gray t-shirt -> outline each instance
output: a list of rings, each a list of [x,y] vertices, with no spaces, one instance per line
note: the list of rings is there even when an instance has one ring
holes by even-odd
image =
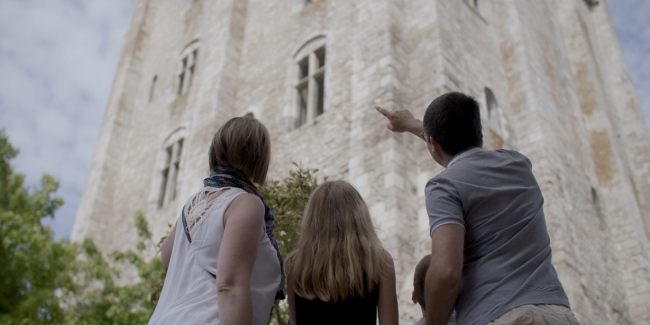
[[[532,164],[526,157],[515,151],[505,150],[487,151],[477,148],[469,152],[456,156],[446,170],[429,181],[425,189],[426,205],[432,233],[437,227],[447,224],[456,224],[465,227],[464,260],[459,295],[456,306],[458,325],[484,325],[516,307],[531,304],[555,304],[569,307],[568,299],[551,263],[551,248],[543,211],[543,197],[532,171]]]

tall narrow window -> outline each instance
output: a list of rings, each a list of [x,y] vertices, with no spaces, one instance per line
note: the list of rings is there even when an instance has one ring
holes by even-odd
[[[176,195],[176,188],[180,165],[183,144],[183,140],[182,138],[165,148],[165,162],[163,166],[162,173],[160,192],[158,199],[158,206],[161,207],[170,201],[175,199]]]
[[[152,100],[154,95],[156,83],[157,83],[157,75],[154,75],[151,85],[149,95],[149,103]]]
[[[188,57],[186,57],[182,59],[180,72],[178,76],[178,84],[177,95],[179,95],[183,94],[185,77],[186,76],[187,58]]]
[[[160,191],[158,199],[158,206],[160,207],[164,205],[164,202],[169,175],[171,155],[172,155],[172,149],[173,148],[169,147],[165,149],[165,162],[162,170],[162,174]]]
[[[315,117],[324,113],[325,76],[326,51],[325,47],[321,47],[308,53],[298,61],[298,81],[296,86],[298,102],[298,111],[295,126],[298,127],[308,122],[312,121]]]
[[[179,96],[185,94],[189,90],[192,85],[196,68],[196,65],[198,53],[198,49],[194,48],[193,49],[184,51],[184,55],[182,56],[179,68],[178,78],[177,95]]]

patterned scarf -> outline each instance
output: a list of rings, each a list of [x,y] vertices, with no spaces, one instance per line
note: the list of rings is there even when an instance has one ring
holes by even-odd
[[[260,192],[251,181],[245,178],[241,172],[233,168],[219,166],[211,172],[209,178],[204,179],[204,187],[232,187],[241,189],[260,198],[265,208],[265,214],[264,219],[266,226],[266,233],[271,243],[276,250],[281,269],[281,283],[276,293],[275,300],[285,300],[284,290],[285,282],[283,270],[283,262],[273,231],[275,218],[269,207],[262,197]]]

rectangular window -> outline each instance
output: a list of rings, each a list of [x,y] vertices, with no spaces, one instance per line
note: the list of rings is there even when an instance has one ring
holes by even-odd
[[[179,80],[177,94],[178,95],[180,96],[183,92],[183,88],[186,71],[187,63],[187,57],[186,57],[182,60],[181,71],[178,77]]]
[[[296,128],[306,123],[307,119],[307,112],[308,106],[307,108],[308,98],[308,83],[303,81],[303,84],[298,86],[298,94],[299,100],[298,98],[299,104],[298,102],[299,107],[298,118],[296,122]]]
[[[321,74],[315,77],[316,87],[316,95],[315,93],[316,101],[316,116],[320,116],[323,112],[324,96],[324,74],[321,73]]]
[[[193,83],[194,75],[196,71],[196,67],[198,54],[198,49],[194,49],[194,50],[183,55],[180,63],[180,71],[178,75],[178,81],[177,96],[180,96],[184,94],[189,90]]]
[[[316,51],[315,52],[318,62],[318,67],[319,69],[324,67],[325,63],[325,48],[322,48]]]
[[[325,75],[326,52],[325,47],[321,47],[308,54],[297,63],[298,69],[298,81],[296,85],[297,97],[297,116],[295,122],[296,128],[310,122],[316,117],[324,113]]]
[[[174,200],[176,197],[176,188],[179,170],[181,154],[183,143],[183,139],[180,139],[175,146],[174,151],[175,149],[173,164],[173,178],[171,183],[170,192],[170,200]]]
[[[161,184],[158,200],[158,206],[162,207],[168,202],[176,198],[176,190],[181,158],[183,143],[184,139],[180,139],[173,144],[167,147],[164,152],[165,158],[162,171]]]
[[[193,51],[191,55],[189,57],[191,58],[190,63],[188,70],[189,76],[187,86],[188,90],[192,85],[192,83],[194,75],[196,62],[198,51],[198,49]]]
[[[152,100],[154,95],[155,87],[157,80],[157,75],[154,75],[150,89],[149,96],[149,103]]]
[[[299,62],[299,80],[301,80],[301,81],[309,75],[309,62],[308,57],[305,57],[304,59]]]
[[[165,162],[163,166],[161,184],[160,192],[158,202],[158,206],[161,207],[164,205],[165,201],[166,187],[167,189],[170,167],[170,163],[172,155],[172,148],[170,145],[165,151]]]

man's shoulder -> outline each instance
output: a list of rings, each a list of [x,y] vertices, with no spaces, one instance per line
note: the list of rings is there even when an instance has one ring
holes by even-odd
[[[514,164],[524,166],[531,168],[532,164],[528,158],[518,151],[505,149],[500,149],[496,150],[483,150],[459,161],[441,174],[451,174],[446,177],[452,177],[451,175],[456,174],[465,175],[480,171],[483,168],[510,165]]]

